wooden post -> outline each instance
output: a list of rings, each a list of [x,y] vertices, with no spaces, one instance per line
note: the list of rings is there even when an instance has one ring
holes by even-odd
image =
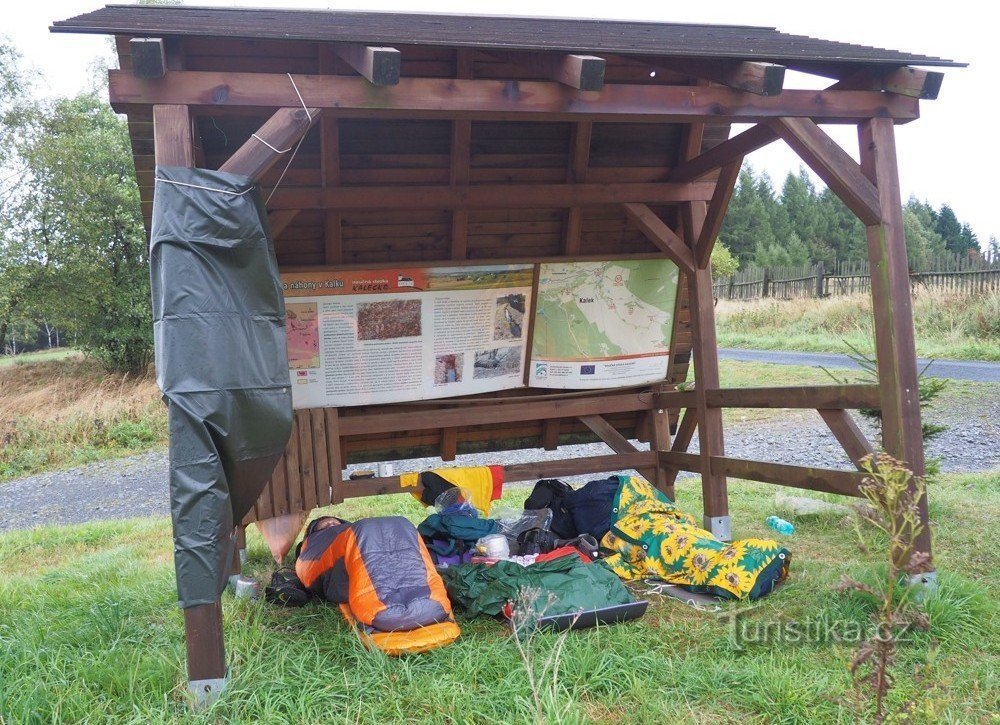
[[[817,299],[821,299],[823,297],[824,275],[824,265],[822,261],[817,263],[816,270],[816,295]]]
[[[225,659],[222,612],[221,601],[184,608],[184,615],[189,686],[197,705],[206,706],[215,700],[224,688],[227,680],[227,669]],[[183,105],[155,105],[153,109],[154,139],[154,157],[157,165],[193,167],[194,163],[194,148],[190,113],[188,107]]]
[[[766,267],[763,271],[762,290],[762,297],[767,299],[770,295],[770,269]]]
[[[709,256],[705,255],[693,274],[689,275],[690,305],[692,321],[693,348],[692,357],[695,368],[695,395],[699,436],[699,452],[704,508],[703,527],[721,540],[730,541],[731,534],[726,477],[712,472],[711,460],[713,456],[724,456],[722,409],[708,406],[707,391],[720,388],[712,277]],[[705,219],[706,205],[702,202],[690,202],[682,206],[685,239],[690,241],[699,240]]]
[[[866,226],[870,267],[877,363],[881,396],[883,446],[889,454],[905,462],[916,476],[924,476],[925,468],[917,369],[906,246],[905,242],[893,125],[892,119],[873,118],[858,125],[862,173],[877,187],[882,223]],[[929,527],[926,490],[918,504],[922,529],[914,545],[917,551],[931,554],[931,537]]]

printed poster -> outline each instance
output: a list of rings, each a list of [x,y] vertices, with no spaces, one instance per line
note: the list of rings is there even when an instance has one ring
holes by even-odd
[[[484,393],[523,386],[527,329],[530,311],[533,269],[529,264],[473,267],[402,268],[362,271],[282,273],[281,278],[286,304],[286,331],[294,408],[349,406],[400,402]]]
[[[529,376],[531,387],[571,389],[611,388],[661,381],[666,377],[669,361],[679,270],[673,262],[663,259],[541,264]]]

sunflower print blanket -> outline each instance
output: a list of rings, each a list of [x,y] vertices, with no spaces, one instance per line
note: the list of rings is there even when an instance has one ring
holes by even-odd
[[[633,477],[624,480],[617,493],[613,507],[611,529],[602,540],[601,546],[609,555],[604,561],[622,580],[657,578],[695,591],[733,599],[756,599],[768,593],[787,576],[791,554],[775,540],[749,538],[729,543],[721,542],[699,526],[693,517],[677,509],[672,501],[644,480]]]

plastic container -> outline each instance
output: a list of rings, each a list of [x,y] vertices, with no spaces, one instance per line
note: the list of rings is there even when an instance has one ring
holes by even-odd
[[[509,542],[503,534],[491,534],[479,539],[476,543],[477,550],[482,552],[484,556],[495,559],[506,559],[510,554]]]
[[[766,524],[772,529],[778,533],[786,536],[794,534],[794,525],[791,523],[775,515],[771,515],[766,520]]]

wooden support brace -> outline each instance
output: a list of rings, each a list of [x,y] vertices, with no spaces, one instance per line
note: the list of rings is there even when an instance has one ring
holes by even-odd
[[[745,388],[710,389],[706,393],[707,406],[715,408],[789,408],[812,409],[845,409],[878,408],[880,404],[879,385],[852,384],[850,385],[829,385]]]
[[[375,86],[392,86],[398,84],[400,79],[401,55],[400,51],[391,47],[368,46],[359,44],[339,44],[334,47],[337,55],[352,67],[363,77]]]
[[[220,167],[220,171],[248,176],[256,181],[281,158],[291,153],[295,144],[309,129],[319,116],[319,110],[314,108],[288,107],[280,109]]]
[[[147,79],[162,78],[167,70],[167,62],[164,42],[162,38],[130,38],[129,47],[132,66],[132,73],[138,78]]]
[[[457,455],[457,437],[458,429],[453,427],[442,429],[442,435],[440,449],[440,456],[443,461],[454,461]]]
[[[671,230],[645,203],[625,203],[623,207],[628,217],[643,233],[658,248],[686,274],[693,274],[695,267],[694,258],[691,250],[678,235]]]
[[[702,268],[709,265],[713,248],[723,224],[724,218],[734,191],[742,165],[742,158],[731,162],[722,168],[712,199],[708,205],[705,222],[695,248],[695,262],[698,267]]]
[[[874,448],[852,417],[845,409],[818,409],[818,413],[826,423],[853,463],[858,464],[861,459],[874,453]]]
[[[697,410],[691,406],[685,410],[678,423],[675,436],[669,450],[676,453],[686,453],[692,440],[697,427]],[[664,487],[673,490],[679,469],[660,456],[660,464],[664,471]]]
[[[569,165],[567,171],[567,184],[581,184],[586,182],[589,164],[590,149],[592,137],[592,122],[584,121],[574,124],[573,129],[573,135]],[[582,208],[577,205],[569,209],[566,216],[563,244],[563,253],[570,256],[578,254],[580,249],[583,217]]]
[[[550,451],[557,450],[558,446],[560,431],[560,423],[559,419],[550,419],[543,422],[542,437],[542,447],[546,450]]]
[[[153,110],[154,146],[154,158],[157,166],[169,166],[194,167],[194,154],[192,122],[188,107],[183,105],[154,105]]]
[[[878,192],[872,182],[863,174],[859,165],[831,138],[812,120],[803,118],[781,118],[769,122],[771,127],[810,167],[851,210],[867,225],[879,224],[882,214]]]

